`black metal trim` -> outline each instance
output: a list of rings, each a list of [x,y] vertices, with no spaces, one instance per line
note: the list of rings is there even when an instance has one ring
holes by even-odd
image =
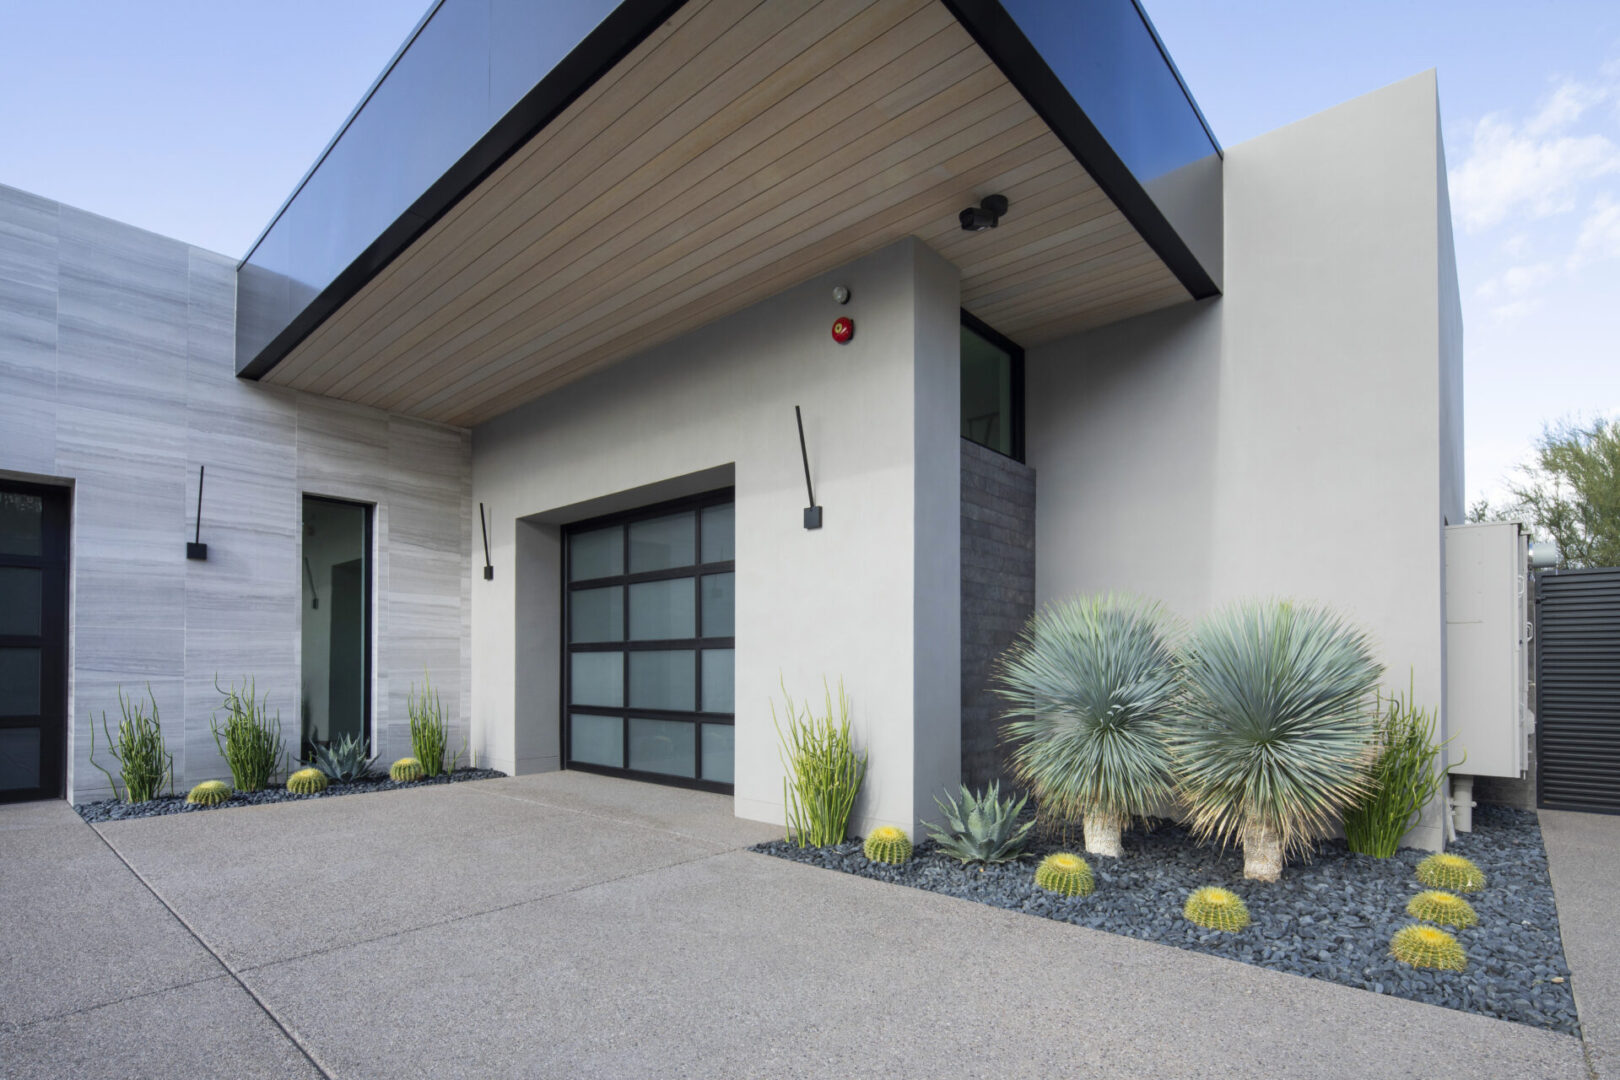
[[[375,240],[246,364],[238,364],[238,377],[259,380],[446,213],[684,5],[687,0],[625,0],[494,125]],[[431,12],[411,35],[413,41],[431,16]],[[390,70],[404,53],[403,47],[390,64]],[[359,107],[345,124],[345,130],[359,112]],[[296,190],[276,218],[290,206]],[[342,130],[322,156],[341,138]],[[381,76],[366,98],[381,84]],[[315,172],[313,167],[299,189]]]
[[[1220,295],[1220,289],[1141,184],[1103,136],[998,0],[941,0],[950,11],[1082,165],[1107,196],[1196,300]]]
[[[620,769],[580,762],[565,764],[567,769],[624,779],[628,779],[727,795],[734,795],[734,785],[699,779],[626,768]],[[699,760],[702,751],[699,746]]]
[[[1010,390],[1012,414],[1009,419],[1011,454],[1004,455],[1020,463],[1025,463],[1026,392],[1025,385],[1025,353],[1022,347],[965,309],[960,309],[960,325],[1009,354],[1010,360]],[[984,446],[987,450],[999,454],[993,447]],[[983,446],[975,441],[974,445]]]
[[[0,555],[0,564],[9,568],[36,569],[41,572],[41,622],[39,635],[10,635],[1,643],[12,647],[37,648],[40,653],[39,713],[0,717],[0,729],[32,729],[40,732],[39,786],[0,791],[0,804],[63,797],[66,787],[71,719],[68,712],[69,666],[68,626],[71,617],[68,581],[71,557],[72,487],[0,479],[0,492],[38,496],[42,499],[41,548],[40,556]]]

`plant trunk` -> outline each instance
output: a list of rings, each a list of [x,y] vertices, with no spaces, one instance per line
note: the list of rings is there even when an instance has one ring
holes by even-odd
[[[1123,824],[1121,819],[1098,813],[1086,813],[1083,818],[1084,847],[1086,852],[1093,855],[1115,858],[1121,857],[1122,853],[1121,839]]]
[[[1245,826],[1243,837],[1244,876],[1249,879],[1271,882],[1279,880],[1283,862],[1283,855],[1280,835],[1268,825],[1252,822]]]

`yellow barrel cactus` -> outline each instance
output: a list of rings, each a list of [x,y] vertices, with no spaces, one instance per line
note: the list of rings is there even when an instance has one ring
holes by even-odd
[[[1095,880],[1089,865],[1078,855],[1066,852],[1050,854],[1040,862],[1035,873],[1035,883],[1039,888],[1068,897],[1091,895],[1095,888]]]
[[[1472,905],[1467,901],[1452,893],[1439,890],[1427,890],[1416,895],[1408,904],[1406,910],[1409,915],[1421,920],[1457,928],[1468,928],[1478,924],[1478,917]]]
[[[894,826],[880,826],[873,829],[864,842],[863,851],[869,861],[896,865],[903,864],[911,858],[913,851],[913,845],[904,831]]]
[[[1414,924],[1397,931],[1391,941],[1391,954],[1398,960],[1413,967],[1455,971],[1466,969],[1466,955],[1462,947],[1451,934],[1434,926]]]
[[[1236,894],[1223,888],[1208,886],[1192,891],[1184,905],[1184,916],[1203,928],[1227,931],[1239,931],[1247,927],[1251,920],[1245,902]]]
[[[402,783],[407,783],[421,780],[426,773],[421,763],[416,757],[407,757],[397,760],[390,768],[389,774],[392,780]]]
[[[1429,856],[1419,863],[1416,873],[1419,882],[1432,889],[1440,889],[1463,893],[1480,891],[1485,887],[1486,879],[1479,867],[1467,858],[1449,853],[1438,853]]]
[[[230,785],[218,780],[202,781],[192,788],[186,797],[186,802],[193,805],[212,806],[222,803],[229,799],[233,792]]]
[[[292,773],[288,778],[286,786],[289,792],[306,795],[320,793],[328,788],[328,777],[317,768],[305,768]]]

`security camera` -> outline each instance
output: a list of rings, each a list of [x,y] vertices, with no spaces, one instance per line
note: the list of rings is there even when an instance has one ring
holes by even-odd
[[[1006,214],[1010,204],[1003,195],[985,196],[977,207],[970,207],[961,211],[958,217],[963,231],[976,232],[997,227],[1000,217]]]

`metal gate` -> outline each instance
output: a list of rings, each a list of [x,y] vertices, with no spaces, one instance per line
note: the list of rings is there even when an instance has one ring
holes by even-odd
[[[1620,567],[1544,573],[1537,582],[1536,699],[1538,806],[1551,809],[1620,813]]]

